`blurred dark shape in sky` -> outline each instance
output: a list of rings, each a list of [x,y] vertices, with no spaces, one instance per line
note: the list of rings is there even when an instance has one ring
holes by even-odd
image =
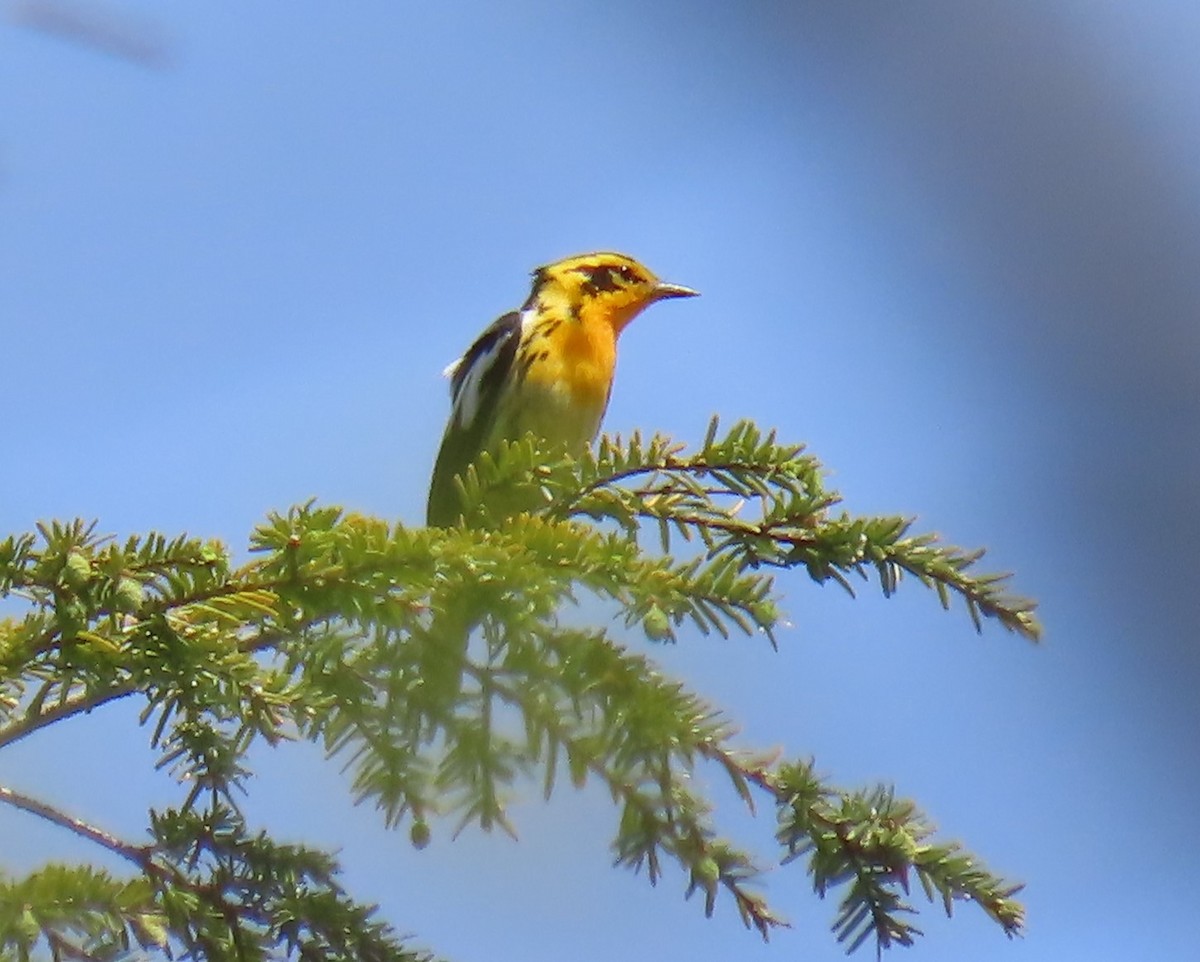
[[[852,157],[864,176],[917,192],[956,228],[964,264],[992,289],[1011,319],[995,330],[953,315],[928,319],[949,334],[1011,357],[1015,376],[1044,393],[1061,444],[1044,458],[1049,477],[1029,477],[1030,490],[1013,494],[1036,509],[1056,531],[1062,559],[1077,565],[1062,577],[1089,586],[1104,623],[1129,642],[1123,656],[1146,689],[1145,711],[1162,713],[1175,731],[1200,728],[1200,604],[1190,552],[1200,539],[1200,234],[1191,150],[1197,130],[1186,58],[1175,48],[1188,34],[1170,19],[1106,9],[1111,36],[1072,16],[1073,5],[939,3],[915,4],[820,4],[781,10],[781,26],[798,61],[836,81],[849,115],[870,125],[877,148]]]
[[[109,6],[75,0],[13,0],[9,6],[9,18],[15,24],[152,68],[163,68],[171,62],[171,52],[165,31],[155,22]]]

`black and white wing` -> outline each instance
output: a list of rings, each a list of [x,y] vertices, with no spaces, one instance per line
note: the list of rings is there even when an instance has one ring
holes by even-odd
[[[521,314],[513,312],[501,316],[487,328],[458,360],[446,368],[445,373],[451,380],[452,410],[434,468],[427,508],[427,524],[445,527],[455,522],[462,510],[453,479],[465,470],[481,452],[493,430],[500,407],[499,400],[512,373],[521,334]]]

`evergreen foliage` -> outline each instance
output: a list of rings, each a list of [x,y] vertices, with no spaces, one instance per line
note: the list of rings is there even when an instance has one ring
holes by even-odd
[[[561,783],[603,785],[619,813],[615,862],[644,871],[652,883],[672,871],[709,914],[725,900],[764,938],[781,921],[755,886],[758,870],[750,856],[722,835],[690,774],[705,765],[723,774],[752,811],[762,803],[774,811],[780,861],[802,863],[817,892],[841,895],[833,932],[851,951],[871,939],[879,949],[914,942],[910,879],[949,913],[956,900],[976,904],[1011,937],[1022,929],[1018,887],[993,875],[958,845],[935,841],[925,815],[883,786],[847,791],[826,783],[806,761],[779,762],[734,748],[730,721],[698,695],[662,674],[650,657],[603,629],[571,627],[559,618],[562,608],[586,595],[603,600],[653,642],[671,641],[686,623],[708,632],[773,635],[780,618],[773,575],[797,567],[819,582],[875,577],[889,595],[906,572],[947,605],[960,598],[978,629],[985,618],[1031,640],[1039,636],[1032,603],[1008,594],[1004,577],[975,572],[978,556],[911,533],[907,519],[840,514],[814,457],[742,422],[721,436],[714,420],[702,445],[690,455],[664,438],[607,440],[581,459],[548,462],[531,439],[507,446],[462,478],[467,516],[451,529],[412,528],[309,503],[270,518],[252,536],[253,561],[236,568],[221,544],[154,534],[116,542],[82,522],[48,524],[0,543],[0,594],[25,600],[25,616],[0,622],[0,748],[118,698],[137,697],[149,739],[181,786],[176,807],[150,813],[147,842],[126,841],[0,784],[0,801],[48,820],[125,859],[131,870],[123,880],[87,866],[48,865],[21,879],[0,878],[0,945],[13,957],[110,959],[136,945],[150,952],[203,958],[426,959],[342,890],[330,855],[277,842],[247,825],[238,807],[252,745],[307,738],[349,765],[355,797],[377,807],[387,827],[406,826],[414,846],[427,844],[435,819],[510,831],[505,802],[513,788],[535,780],[548,797]],[[656,534],[662,553],[638,542]]]

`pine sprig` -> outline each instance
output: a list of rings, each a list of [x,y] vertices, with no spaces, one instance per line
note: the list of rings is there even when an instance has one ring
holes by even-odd
[[[216,960],[279,957],[275,949],[299,958],[364,959],[376,962],[431,962],[431,954],[405,948],[387,924],[374,918],[376,907],[359,905],[347,896],[337,879],[338,863],[327,854],[296,845],[279,845],[263,833],[251,836],[237,812],[219,805],[203,813],[177,810],[151,814],[151,843],[137,847],[61,813],[38,801],[3,788],[0,800],[67,828],[133,864],[141,874],[131,880],[117,880],[108,873],[85,866],[49,865],[15,881],[0,878],[0,947],[26,958],[42,943],[56,960],[126,958],[134,944],[169,958],[185,955]]]
[[[1004,577],[975,572],[979,554],[946,546],[901,518],[836,515],[817,460],[744,422],[720,436],[716,421],[692,455],[663,437],[606,441],[579,462],[549,459],[530,439],[503,447],[462,478],[466,523],[449,529],[414,529],[310,503],[270,517],[252,536],[253,562],[236,568],[219,543],[153,534],[117,542],[85,522],[46,525],[0,542],[0,595],[24,599],[26,615],[0,622],[0,749],[62,720],[133,695],[145,700],[141,721],[181,790],[177,806],[152,819],[150,845],[131,846],[0,785],[0,801],[43,817],[126,859],[138,874],[119,912],[120,881],[55,875],[30,883],[40,914],[6,919],[0,891],[0,947],[20,951],[41,943],[60,955],[105,957],[110,948],[134,944],[217,959],[276,954],[336,958],[415,959],[371,913],[347,899],[328,855],[279,844],[247,827],[237,803],[250,784],[250,748],[303,738],[345,763],[354,796],[377,806],[388,828],[407,824],[413,845],[428,845],[436,819],[515,834],[508,803],[531,781],[548,796],[562,783],[603,785],[615,808],[614,859],[656,882],[671,875],[712,914],[724,902],[763,937],[783,922],[762,896],[756,859],[724,835],[697,776],[708,766],[725,778],[752,812],[764,801],[776,811],[783,862],[803,863],[818,891],[842,894],[833,932],[847,947],[907,945],[917,936],[908,884],[914,875],[929,899],[977,904],[1011,936],[1023,925],[1017,890],[956,845],[940,842],[916,807],[882,788],[844,792],[815,777],[810,766],[739,753],[727,718],[604,630],[569,627],[563,611],[588,596],[655,641],[673,640],[684,623],[710,633],[773,636],[779,620],[774,577],[791,568],[843,584],[874,574],[889,595],[905,572],[937,592],[943,604],[960,596],[977,626],[986,617],[1030,638],[1038,634],[1032,603],[1008,595]],[[648,553],[638,543],[644,532],[657,533],[663,553]],[[70,892],[89,885],[95,897],[68,910]]]
[[[778,839],[785,850],[784,862],[807,856],[815,890],[823,896],[830,886],[849,884],[834,924],[835,935],[852,951],[873,936],[879,949],[910,944],[922,931],[906,919],[916,911],[908,900],[911,873],[917,876],[929,901],[940,899],[948,916],[956,900],[978,904],[1011,937],[1022,932],[1025,910],[1012,897],[1023,888],[991,874],[980,861],[953,843],[930,844],[934,828],[911,800],[897,799],[890,788],[883,786],[855,793],[832,789],[815,776],[811,762],[785,765],[773,773],[758,773],[753,777],[777,799]]]
[[[231,809],[219,808],[203,814],[175,811],[155,813],[151,829],[159,862],[166,866],[153,873],[158,882],[158,894],[173,936],[189,953],[209,959],[240,959],[267,956],[276,947],[288,955],[306,959],[353,959],[371,962],[432,962],[430,953],[405,948],[387,923],[375,918],[377,907],[361,905],[348,898],[338,880],[339,868],[331,855],[302,846],[276,843],[263,833],[250,834],[240,816]]]
[[[684,456],[682,447],[658,436],[645,443],[636,434],[623,446],[618,439],[604,439],[595,455],[585,457],[580,465],[542,482],[549,495],[547,515],[560,518],[583,516],[595,521],[612,521],[633,536],[647,523],[658,532],[663,550],[669,552],[673,537],[700,541],[709,559],[725,555],[739,571],[761,567],[802,568],[818,583],[832,580],[853,593],[850,577],[875,572],[885,595],[896,591],[903,571],[936,590],[943,607],[948,607],[952,593],[962,598],[978,631],[983,617],[995,619],[1006,628],[1034,641],[1041,636],[1033,602],[1007,591],[1008,575],[972,571],[984,553],[941,544],[934,534],[907,536],[912,519],[829,514],[842,498],[824,487],[819,462],[796,446],[778,445],[772,432],[764,435],[750,422],[740,422],[719,438],[716,418],[696,454]]]
[[[721,714],[679,684],[662,677],[650,662],[615,645],[602,634],[560,630],[524,643],[537,646],[538,657],[519,651],[504,653],[502,679],[493,687],[506,706],[521,713],[527,757],[545,767],[544,793],[551,795],[560,758],[565,763],[573,786],[581,787],[592,777],[604,784],[621,813],[613,848],[617,864],[644,871],[653,885],[663,876],[665,857],[677,863],[689,877],[688,896],[700,889],[705,893],[705,914],[712,915],[719,887],[731,896],[744,923],[766,938],[772,928],[783,924],[753,887],[761,874],[749,855],[718,835],[710,819],[709,803],[688,788],[698,758],[733,735]]]
[[[166,925],[160,906],[156,903],[152,886],[143,877],[123,881],[93,867],[49,864],[19,879],[0,878],[0,944],[20,958],[29,958],[42,948],[54,959],[108,959],[126,956],[135,946],[144,950],[161,949],[167,945]]]

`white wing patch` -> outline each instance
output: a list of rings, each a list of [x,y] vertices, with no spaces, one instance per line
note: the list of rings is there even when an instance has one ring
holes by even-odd
[[[465,355],[447,367],[445,374],[452,378],[452,419],[457,426],[465,427],[474,421],[479,412],[482,378],[495,361],[495,357],[499,350],[498,345],[493,344],[476,356],[470,366],[460,371],[466,359]]]
[[[507,315],[488,328],[464,355],[446,367],[443,374],[451,379],[452,408],[451,423],[464,429],[472,425],[479,415],[486,395],[488,403],[494,405],[497,401],[498,390],[508,373],[497,369],[498,365],[510,365],[513,352],[521,337],[520,330],[526,319],[523,315],[520,324],[512,323],[517,319],[512,315]]]
[[[539,310],[535,307],[525,309],[520,312],[519,320],[521,336],[524,341],[530,333],[531,329],[539,319]]]

